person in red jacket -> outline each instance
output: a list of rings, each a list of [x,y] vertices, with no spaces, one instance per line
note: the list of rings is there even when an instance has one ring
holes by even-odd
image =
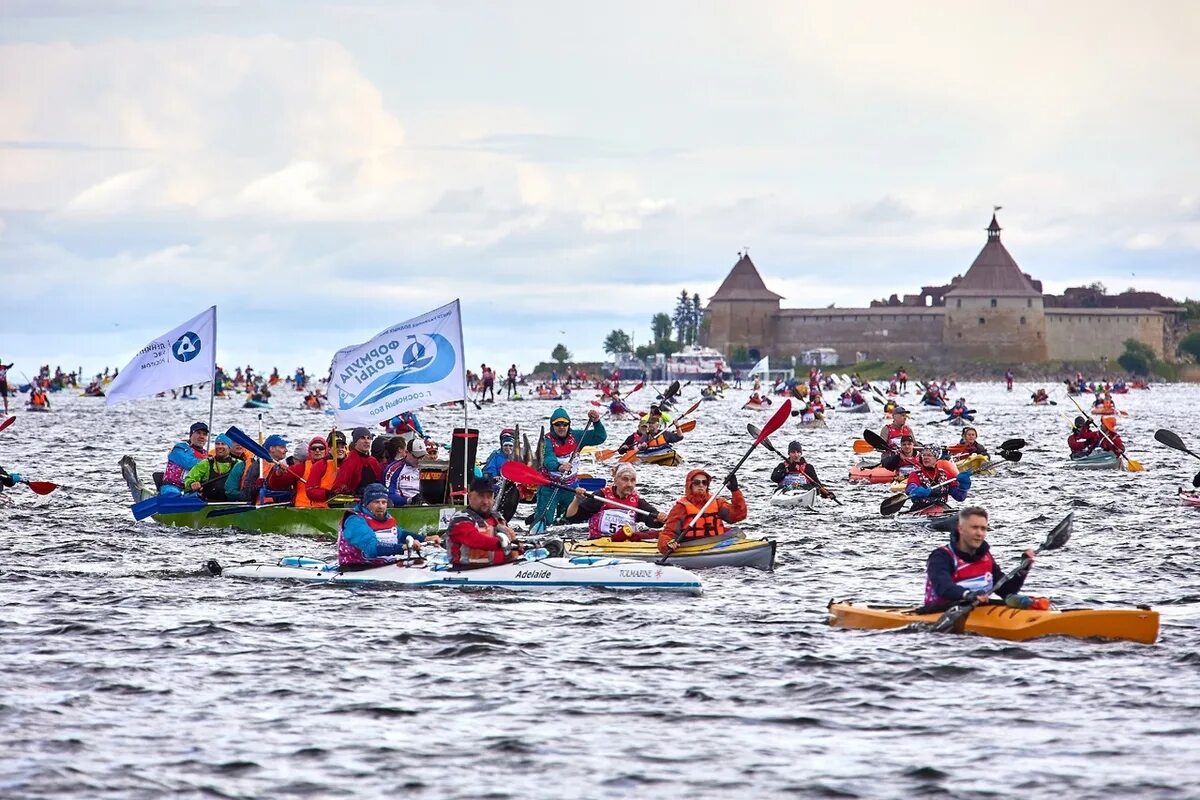
[[[693,539],[703,539],[725,536],[729,525],[745,520],[748,512],[745,499],[734,473],[727,476],[725,482],[731,490],[731,501],[719,497],[708,504],[712,475],[701,469],[695,469],[688,473],[685,485],[685,494],[674,505],[668,515],[658,539],[658,550],[665,555],[676,549],[680,544]],[[691,525],[692,520],[707,503],[707,507],[695,525]]]
[[[1102,441],[1101,435],[1091,428],[1092,421],[1081,415],[1075,418],[1071,434],[1068,437],[1067,442],[1070,449],[1070,457],[1074,459],[1084,457],[1090,454]]]
[[[502,564],[519,557],[522,549],[514,533],[503,520],[492,512],[494,489],[490,478],[476,478],[471,481],[467,495],[467,506],[462,512],[449,520],[445,540],[451,564],[460,567],[484,566]]]
[[[360,498],[363,488],[370,483],[383,483],[383,469],[378,460],[370,455],[372,434],[365,426],[353,429],[350,439],[351,449],[343,463],[339,467],[333,485],[333,494],[353,495]]]

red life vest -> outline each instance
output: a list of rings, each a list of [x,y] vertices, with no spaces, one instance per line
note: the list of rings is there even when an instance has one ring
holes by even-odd
[[[457,531],[466,525],[494,536],[496,527],[500,522],[499,518],[490,514],[485,517],[468,507],[463,512],[449,519],[445,544],[451,565],[487,565],[504,563],[505,555],[503,551],[469,547],[461,542]]]
[[[636,516],[634,512],[612,506],[604,505],[601,509],[591,516],[589,520],[589,538],[611,537],[619,533],[624,533],[626,538],[632,538],[632,534],[636,531]],[[627,497],[618,497],[611,486],[606,486],[599,494],[607,499],[634,507],[638,506],[640,499],[636,491],[632,493]]]
[[[914,509],[926,507],[944,502],[948,496],[948,486],[940,486],[933,488],[938,484],[949,480],[951,476],[941,466],[935,466],[932,472],[923,467],[919,467],[911,472],[909,478],[911,482],[912,476],[916,476],[919,484],[932,490],[928,498],[912,500]]]
[[[897,428],[892,424],[888,424],[884,430],[884,438],[890,446],[898,447],[901,437],[906,435],[912,437],[913,433],[910,427],[906,424]]]
[[[962,559],[951,546],[947,545],[940,548],[950,554],[954,562],[953,581],[958,585],[971,591],[990,592],[993,587],[993,576],[994,560],[991,555],[990,551],[977,561],[972,562]],[[945,602],[945,598],[938,596],[934,591],[931,582],[927,576],[925,592],[925,605]]]
[[[807,486],[813,483],[811,478],[806,471],[808,465],[806,461],[794,462],[788,460],[784,476],[780,485],[784,487],[795,486]]]
[[[574,480],[578,470],[578,465],[571,460],[577,449],[573,435],[569,435],[561,443],[552,436],[546,436],[545,440],[556,457],[561,461],[568,461],[571,465],[570,471],[566,473],[556,471],[552,472],[543,466],[541,473],[563,483]]]
[[[368,560],[361,550],[347,541],[342,534],[347,520],[353,516],[357,516],[365,520],[374,533],[377,541],[381,544],[397,545],[398,541],[396,521],[390,514],[382,521],[375,519],[372,515],[355,510],[344,513],[339,527],[338,548],[337,546],[339,565],[362,564],[383,565],[392,563],[392,559],[384,557]]]

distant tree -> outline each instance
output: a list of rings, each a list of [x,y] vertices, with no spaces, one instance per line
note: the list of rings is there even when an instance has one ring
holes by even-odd
[[[1135,339],[1131,338],[1124,341],[1125,350],[1117,360],[1121,367],[1131,374],[1144,376],[1149,374],[1156,359],[1151,347]]]
[[[617,329],[610,332],[606,338],[603,345],[604,352],[615,355],[632,351],[633,347],[630,335],[622,329]]]
[[[678,334],[678,341],[685,345],[692,343],[692,306],[690,296],[685,288],[678,298],[672,318],[673,326]]]
[[[673,325],[670,315],[661,312],[656,314],[652,318],[651,325],[654,341],[657,342],[663,340],[669,339]]]
[[[703,315],[699,293],[695,293],[692,297],[691,324],[691,338],[693,343],[698,343],[701,323]]]
[[[1200,330],[1189,334],[1180,341],[1178,348],[1180,352],[1190,355],[1198,362],[1200,362]]]
[[[560,343],[556,345],[551,354],[551,358],[557,362],[560,366],[565,362],[571,360],[573,356],[569,350],[562,344]]]
[[[1086,288],[1096,292],[1101,295],[1107,295],[1107,287],[1101,282],[1097,281],[1090,284],[1088,284]]]

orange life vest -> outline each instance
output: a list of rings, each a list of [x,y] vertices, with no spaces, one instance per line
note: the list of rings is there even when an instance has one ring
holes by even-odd
[[[714,537],[720,537],[725,533],[726,527],[724,522],[719,515],[719,500],[714,500],[703,514],[697,521],[695,525],[685,528],[682,536],[682,540]],[[688,523],[700,512],[701,507],[692,503],[685,498],[676,501],[685,508]]]

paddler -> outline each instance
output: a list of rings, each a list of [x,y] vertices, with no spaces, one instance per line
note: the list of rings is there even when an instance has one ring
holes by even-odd
[[[1067,439],[1071,459],[1082,458],[1090,454],[1103,443],[1103,438],[1100,433],[1092,429],[1093,421],[1087,417],[1080,415],[1074,419],[1072,430]]]
[[[289,442],[282,435],[272,434],[266,438],[263,444],[271,458],[272,462],[263,462],[259,458],[258,463],[250,468],[246,475],[257,476],[250,495],[257,504],[276,503],[290,503],[293,499],[293,491],[289,488],[276,489],[271,487],[279,484],[289,469],[287,462]],[[243,488],[243,497],[247,496]],[[247,483],[244,478],[243,487]]]
[[[712,476],[702,468],[689,471],[685,483],[685,494],[673,506],[658,537],[658,550],[665,555],[691,540],[718,538],[725,535],[729,526],[745,519],[748,513],[745,499],[734,473],[730,473],[725,482],[731,490],[731,498],[728,502],[724,497],[718,497],[712,503],[708,503]],[[694,525],[689,524],[704,507],[704,513]]]
[[[350,441],[350,452],[338,468],[333,487],[333,494],[353,495],[359,497],[366,485],[373,483],[382,483],[383,477],[382,465],[370,453],[373,434],[365,427],[358,427],[352,430]]]
[[[211,502],[222,502],[229,499],[226,494],[226,481],[236,462],[230,451],[232,440],[227,436],[222,434],[215,437],[214,442],[213,454],[198,462],[188,471],[183,480],[184,486],[192,493],[197,493],[205,500]]]
[[[906,475],[920,467],[919,457],[915,447],[915,442],[912,434],[905,434],[900,437],[898,449],[894,452],[883,453],[880,457],[880,465],[886,469]]]
[[[1044,404],[1049,402],[1049,396],[1047,392],[1044,388],[1039,388],[1031,394],[1031,401],[1035,404]]]
[[[0,493],[5,488],[12,488],[18,483],[22,482],[22,477],[19,473],[6,471],[3,467],[0,467]]]
[[[649,423],[646,421],[639,421],[636,431],[627,437],[617,450],[617,454],[623,454],[643,443],[648,438],[649,428]]]
[[[978,442],[978,432],[973,426],[966,426],[962,430],[959,444],[950,448],[951,453],[957,458],[972,455],[979,455],[988,456],[989,452],[983,445]]]
[[[821,484],[814,466],[805,460],[801,443],[795,440],[789,443],[786,459],[776,466],[771,475],[771,480],[780,489],[784,489],[794,486],[816,486],[820,495],[827,498],[831,495]]]
[[[955,402],[953,406],[943,411],[952,419],[960,418],[969,421],[973,421],[973,416],[967,406],[966,399],[960,397]]]
[[[609,414],[616,415],[627,413],[630,410],[621,397],[618,389],[614,387],[611,392],[611,401],[608,408]]]
[[[268,475],[268,488],[277,491],[294,491],[293,504],[297,507],[326,507],[326,495],[320,494],[321,500],[315,499],[310,492],[310,488],[317,489],[320,485],[318,471],[323,474],[327,450],[327,443],[323,437],[318,436],[311,439],[302,458],[297,458],[295,462],[285,470],[272,470]]]
[[[678,431],[664,430],[660,421],[652,418],[647,424],[646,438],[634,447],[641,452],[646,452],[668,448],[685,438]]]
[[[419,461],[428,455],[426,444],[422,439],[414,438],[407,443],[398,438],[388,441],[385,450],[387,465],[384,471],[384,484],[388,491],[389,502],[395,507],[427,504],[421,493]]]
[[[908,413],[904,407],[897,405],[892,410],[892,419],[890,423],[885,424],[881,430],[880,435],[892,448],[898,448],[903,436],[913,437],[913,432],[907,423]]]
[[[515,446],[514,429],[506,428],[501,431],[499,439],[500,447],[490,453],[482,469],[483,476],[494,479],[499,478],[501,467],[515,456]]]
[[[175,443],[168,456],[163,475],[163,481],[159,494],[182,494],[184,490],[184,476],[197,464],[208,457],[207,446],[209,431],[207,423],[201,421],[191,424],[188,440]]]
[[[494,497],[492,479],[480,477],[471,481],[467,495],[467,508],[449,520],[446,538],[446,547],[452,565],[461,567],[482,566],[502,564],[520,555],[521,547],[515,534],[502,519],[492,512]],[[570,493],[564,492],[569,498],[574,496]]]
[[[632,511],[605,504],[589,496],[585,489],[577,486],[575,495],[567,509],[567,517],[575,522],[588,521],[588,539],[611,537],[613,542],[647,540],[658,538],[656,533],[638,530],[638,516]],[[649,528],[661,528],[667,518],[665,513],[659,511],[639,496],[636,489],[637,475],[632,463],[621,463],[614,469],[612,485],[606,486],[598,494],[610,500],[645,511],[649,516],[642,517]]]
[[[307,483],[304,494],[313,507],[328,507],[328,501],[333,494],[332,490],[336,476],[337,469],[345,460],[348,454],[345,434],[340,431],[332,431],[324,440],[326,446],[322,455],[318,456],[319,450],[315,449],[316,438],[310,444],[310,453],[314,459],[313,467],[307,478]]]
[[[394,556],[404,555],[409,549],[407,539],[411,537],[417,543],[426,542],[426,537],[418,532],[412,532],[397,528],[396,521],[389,512],[388,495],[386,488],[377,482],[364,486],[361,501],[343,514],[339,530],[337,547],[339,566],[344,567],[368,567],[382,566],[396,562]],[[429,537],[429,543],[435,545],[440,544],[440,538],[435,535]],[[415,551],[419,557],[419,548]]]
[[[588,412],[589,425],[584,429],[571,429],[570,417],[564,408],[560,407],[553,411],[550,417],[550,430],[544,438],[542,473],[572,489],[578,472],[578,454],[582,447],[603,444],[607,435],[598,413],[594,408]],[[538,489],[534,524],[545,528],[559,518],[569,504],[573,496],[570,491],[562,491],[553,487],[543,486]]]
[[[989,528],[988,512],[980,506],[963,507],[959,512],[955,533],[951,533],[949,544],[934,549],[927,560],[924,603],[926,607],[945,607],[966,602],[985,604],[996,582],[1005,574],[992,557],[986,538]],[[1005,598],[1009,606],[1020,608],[1049,608],[1046,598],[1030,598],[1018,594],[1028,575],[1027,567],[1007,582],[996,587],[996,593]],[[1027,549],[1023,555],[1032,564],[1036,556],[1036,550]]]
[[[664,411],[662,405],[658,403],[652,403],[649,407],[647,414],[642,417],[641,421],[646,422],[657,419],[660,425],[665,425],[670,423],[673,418],[670,414]]]
[[[972,474],[970,470],[965,470],[959,473],[956,479],[947,485],[937,486],[951,480],[951,476],[938,464],[938,452],[934,447],[924,446],[919,453],[919,467],[909,474],[905,492],[913,501],[912,506],[913,511],[944,504],[950,496],[960,502],[965,500],[971,485]]]

